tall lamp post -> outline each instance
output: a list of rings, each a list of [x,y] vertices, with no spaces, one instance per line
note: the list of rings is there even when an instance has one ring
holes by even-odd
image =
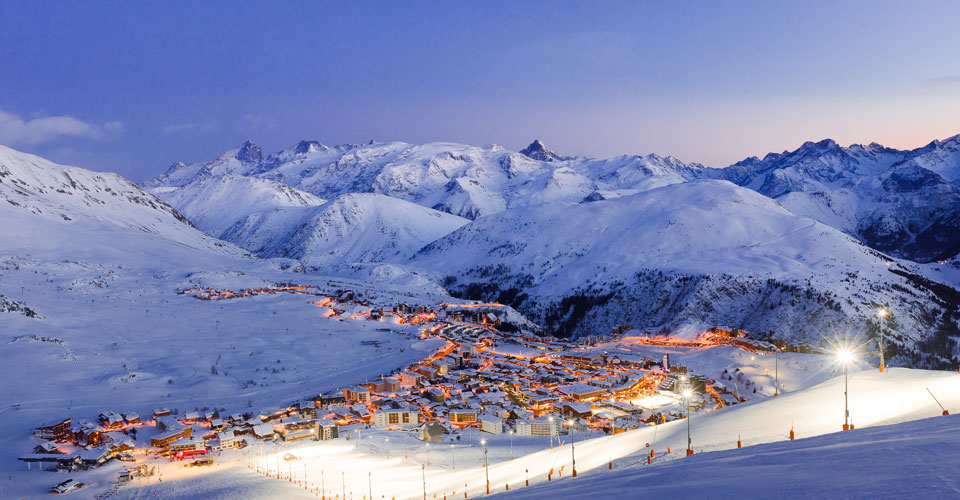
[[[572,477],[577,477],[577,474],[575,458],[575,445],[574,430],[573,426],[575,421],[571,418],[568,422],[568,431],[570,435],[571,441],[572,472]]]
[[[853,354],[850,350],[843,348],[836,353],[837,360],[842,364],[844,375],[844,423],[842,429],[845,431],[850,430],[849,417],[850,415],[848,403],[848,365],[853,359]]]
[[[508,433],[510,437],[510,459],[512,460],[514,459],[513,448],[513,436],[514,432],[511,428]]]
[[[780,348],[776,346],[775,359],[775,388],[774,397],[777,397],[779,394],[779,385],[778,368],[778,364]]]
[[[486,445],[486,441],[485,439],[480,442],[483,446],[484,467],[486,482],[486,494],[489,495],[490,493],[489,469],[488,458],[488,451]]]
[[[686,455],[689,456],[695,453],[692,448],[692,441],[690,431],[690,410],[689,399],[693,392],[688,388],[683,390],[683,393],[686,410],[687,430],[687,446]]]
[[[880,362],[879,372],[883,372],[885,367],[885,355],[884,334],[883,329],[885,320],[889,314],[888,310],[882,307],[877,310],[877,315],[880,321],[878,326],[879,336]]]

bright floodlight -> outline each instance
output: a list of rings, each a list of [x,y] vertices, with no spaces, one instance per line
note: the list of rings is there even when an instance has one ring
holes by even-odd
[[[853,352],[852,352],[847,348],[842,348],[836,352],[836,357],[838,361],[845,364],[851,362],[854,358]]]
[[[687,379],[686,375],[681,375],[680,380],[682,381],[686,381]]]
[[[885,318],[888,314],[888,310],[884,308],[879,308],[877,311],[877,316],[881,318]]]
[[[687,398],[688,398],[692,395],[692,391],[689,389],[685,389],[683,392],[683,396]]]
[[[484,438],[482,441],[481,439],[481,444],[484,445],[486,444],[486,440]]]

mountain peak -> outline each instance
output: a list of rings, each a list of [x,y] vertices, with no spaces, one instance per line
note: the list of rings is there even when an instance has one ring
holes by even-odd
[[[312,141],[302,140],[294,147],[294,154],[304,154],[321,151],[328,149],[325,145],[317,141]]]
[[[239,148],[235,157],[242,162],[247,163],[259,163],[265,159],[265,155],[260,147],[250,140],[246,140]]]
[[[535,139],[528,147],[518,152],[534,160],[545,161],[562,161],[570,158],[561,156],[546,147],[544,143],[538,139]]]

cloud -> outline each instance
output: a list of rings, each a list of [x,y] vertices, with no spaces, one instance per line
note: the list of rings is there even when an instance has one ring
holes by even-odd
[[[34,145],[65,137],[74,137],[101,141],[116,138],[123,132],[123,125],[120,121],[107,122],[101,125],[86,122],[71,116],[43,116],[26,120],[14,114],[0,110],[0,143],[12,145]]]
[[[948,75],[939,77],[927,79],[924,83],[931,86],[960,86],[960,75]]]
[[[208,132],[214,130],[215,126],[211,123],[203,124],[199,124],[190,122],[190,123],[173,124],[165,126],[161,129],[164,134],[171,134],[196,131],[201,132]]]

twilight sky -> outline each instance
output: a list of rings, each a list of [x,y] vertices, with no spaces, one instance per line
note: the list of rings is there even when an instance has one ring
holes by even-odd
[[[331,144],[369,140],[448,141],[522,148],[536,137],[560,153],[593,156],[657,153],[721,167],[749,156],[795,148],[805,141],[832,137],[842,144],[875,142],[910,149],[960,132],[960,1],[606,2],[515,1],[243,2],[34,2],[6,0],[0,3],[0,144],[92,169],[115,171],[136,180],[154,177],[175,161],[208,160],[250,138],[270,153],[308,138]]]

